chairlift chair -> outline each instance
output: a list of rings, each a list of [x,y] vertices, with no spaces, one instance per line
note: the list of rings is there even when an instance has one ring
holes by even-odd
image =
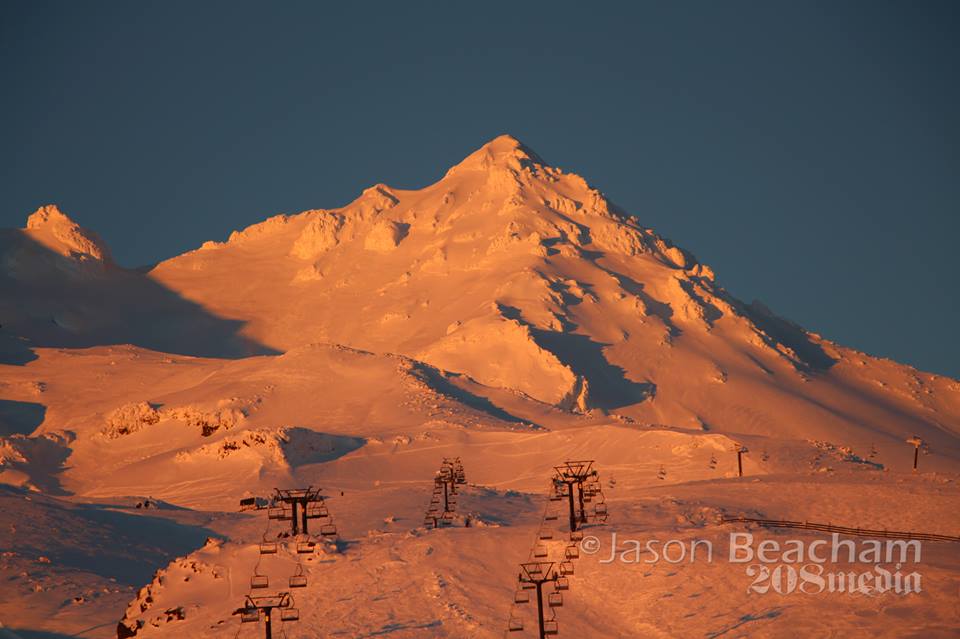
[[[565,550],[565,559],[579,559],[579,546],[572,544],[567,546]]]
[[[558,577],[555,583],[555,590],[560,591],[569,590],[569,579],[565,577]]]
[[[548,557],[548,550],[545,544],[537,544],[534,549],[533,556],[539,558]]]
[[[535,564],[527,567],[526,571],[530,576],[534,576],[542,574],[542,570],[539,564]]]
[[[322,504],[309,504],[307,510],[307,514],[308,518],[324,518],[329,516],[329,512],[326,506]]]
[[[299,609],[295,608],[281,608],[280,613],[280,617],[281,621],[299,621],[300,618]]]
[[[511,616],[508,622],[508,631],[512,632],[523,631],[524,627],[522,618],[516,617]]]
[[[549,635],[551,636],[559,634],[558,623],[555,621],[544,621],[544,635]]]
[[[554,521],[558,520],[558,515],[554,514],[549,514],[544,517],[545,522],[546,521]]]
[[[323,536],[337,536],[337,529],[335,525],[331,524],[323,524],[320,529],[320,534]]]
[[[573,575],[574,573],[574,563],[567,561],[560,563],[559,569],[559,573],[564,576]]]
[[[541,531],[539,535],[539,539],[542,540],[549,540],[553,539],[553,533],[550,531]]]
[[[241,618],[240,616],[241,623],[254,623],[259,622],[260,616],[259,609],[255,608],[246,608],[241,611]]]
[[[300,574],[296,574],[289,577],[288,584],[289,588],[303,588],[307,586],[307,576]]]
[[[282,518],[283,512],[283,508],[277,507],[269,507],[268,510],[268,519],[274,520],[278,520]]]
[[[522,590],[533,590],[536,588],[536,584],[531,582],[521,582],[520,586]]]
[[[595,514],[599,515],[603,515],[607,514],[607,507],[605,503],[596,503],[594,509]]]
[[[289,578],[288,582],[289,588],[301,588],[307,586],[307,576],[304,574],[303,565],[298,563],[294,572]]]
[[[562,593],[556,591],[548,594],[548,603],[549,607],[562,607],[563,603],[563,598]]]
[[[530,596],[528,590],[520,589],[515,592],[515,597],[514,602],[517,604],[524,604],[530,602]]]
[[[256,574],[251,577],[250,584],[251,589],[261,589],[269,587],[269,581],[268,576]]]
[[[262,541],[259,546],[259,550],[261,555],[272,554],[276,554],[278,551],[278,544],[275,542]]]
[[[298,554],[309,554],[314,552],[315,548],[315,542],[309,540],[298,542],[296,546],[296,550]]]
[[[582,531],[571,531],[569,537],[571,542],[578,542],[582,540],[584,535]]]
[[[251,497],[247,498],[240,499],[240,506],[241,510],[248,510],[256,508],[256,497]]]

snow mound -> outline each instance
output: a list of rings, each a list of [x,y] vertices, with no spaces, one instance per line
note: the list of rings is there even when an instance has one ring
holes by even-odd
[[[228,239],[228,243],[240,244],[263,236],[271,234],[284,227],[290,222],[290,217],[284,214],[280,214],[269,218],[261,222],[249,226],[239,231],[232,232]]]
[[[388,220],[382,220],[374,224],[364,240],[364,246],[367,250],[378,251],[388,251],[397,247],[406,234],[408,225]]]
[[[16,434],[0,438],[0,484],[18,486],[35,491],[59,491],[59,482],[55,475],[60,472],[64,461],[70,453],[69,445],[75,438],[73,434],[68,432],[49,432],[34,436]]]
[[[154,406],[147,402],[136,402],[121,406],[108,413],[105,419],[106,423],[101,430],[101,434],[108,439],[114,439],[137,432],[150,425],[158,423],[161,418],[161,413]]]
[[[218,556],[222,541],[210,538],[202,549],[193,554],[175,559],[166,568],[158,569],[151,582],[139,590],[136,596],[129,604],[117,627],[117,637],[123,639],[152,634],[159,630],[168,628],[168,624],[188,619],[189,611],[196,608],[196,603],[187,606],[174,604],[163,605],[158,603],[174,596],[188,584],[192,592],[217,593],[222,590],[228,590],[229,572],[228,568],[197,558],[197,554],[212,559]]]
[[[249,407],[242,405],[236,405],[233,400],[221,400],[216,408],[209,409],[199,405],[188,405],[165,410],[162,412],[164,417],[185,422],[192,427],[200,429],[201,435],[207,437],[221,429],[229,430],[244,422],[248,415]]]
[[[322,211],[310,212],[311,220],[295,240],[291,249],[291,255],[303,259],[313,259],[338,245],[340,241],[341,232],[344,226],[344,218],[341,214]]]
[[[245,422],[250,413],[259,404],[259,399],[247,400],[233,398],[220,400],[212,404],[208,403],[189,404],[171,407],[164,407],[143,401],[125,404],[108,412],[105,417],[105,423],[99,434],[106,439],[115,439],[136,433],[163,420],[178,421],[198,430],[201,436],[208,437],[220,430],[229,430]]]
[[[221,460],[236,456],[247,456],[252,455],[258,458],[263,457],[281,465],[288,464],[281,445],[286,440],[282,432],[275,429],[262,428],[242,431],[222,438],[216,442],[204,445],[192,450],[178,452],[175,459],[180,462],[187,462],[205,458],[217,459]]]
[[[453,371],[467,371],[474,378],[485,385],[516,389],[536,399],[551,404],[559,404],[579,395],[578,377],[552,353],[537,344],[528,327],[515,320],[505,318],[496,313],[467,321],[420,353],[417,358],[443,369]]]
[[[350,204],[345,210],[356,216],[361,220],[366,221],[374,219],[382,212],[394,208],[400,201],[396,194],[388,187],[382,184],[377,184],[363,191],[360,197]]]

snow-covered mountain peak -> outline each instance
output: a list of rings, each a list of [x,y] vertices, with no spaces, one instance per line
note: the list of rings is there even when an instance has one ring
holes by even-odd
[[[25,230],[30,237],[47,248],[61,255],[81,260],[95,260],[101,262],[111,262],[110,252],[105,242],[95,233],[80,226],[55,205],[46,205],[41,207],[28,217]]]
[[[497,137],[482,146],[448,171],[447,176],[455,175],[467,171],[487,171],[498,168],[512,169],[519,172],[523,167],[542,166],[547,166],[539,155],[516,138],[505,134]]]

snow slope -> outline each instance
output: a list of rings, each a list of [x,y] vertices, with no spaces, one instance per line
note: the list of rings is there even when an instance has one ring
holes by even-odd
[[[338,542],[304,558],[287,545],[262,565],[281,586],[299,561],[311,585],[295,594],[303,620],[283,627],[288,636],[501,637],[511,606],[518,562],[527,559],[541,521],[552,466],[568,458],[595,459],[608,491],[611,517],[599,535],[722,540],[733,528],[717,523],[723,513],[959,535],[960,382],[842,347],[725,291],[710,268],[621,210],[579,177],[550,166],[511,136],[502,136],[478,149],[434,184],[415,192],[374,185],[345,207],[275,217],[145,270],[114,265],[103,242],[52,206],[29,217],[26,229],[0,231],[0,462],[2,545],[9,577],[0,584],[0,622],[22,636],[114,636],[121,617],[142,636],[257,636],[257,624],[241,624],[233,613],[244,600],[267,522],[263,513],[236,515],[239,498],[268,495],[276,487],[322,485],[340,534]],[[930,588],[909,598],[748,596],[743,569],[719,563],[641,566],[581,559],[559,619],[563,636],[951,636],[957,629],[960,564],[953,546],[933,544],[923,567]],[[421,526],[435,469],[447,456],[462,457],[469,481],[458,508],[473,525],[429,532]],[[924,439],[920,474],[910,474],[913,435]],[[736,446],[746,445],[745,478],[736,478]]]

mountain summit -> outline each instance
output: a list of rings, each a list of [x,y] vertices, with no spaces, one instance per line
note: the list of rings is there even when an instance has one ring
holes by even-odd
[[[501,167],[520,171],[525,166],[547,164],[536,153],[513,136],[504,134],[488,142],[449,170],[447,176],[463,171],[474,170],[487,171],[494,167]]]
[[[82,261],[94,260],[100,262],[108,263],[112,261],[107,246],[97,234],[81,227],[54,205],[47,205],[40,208],[28,217],[25,230],[35,241],[60,255]]]

